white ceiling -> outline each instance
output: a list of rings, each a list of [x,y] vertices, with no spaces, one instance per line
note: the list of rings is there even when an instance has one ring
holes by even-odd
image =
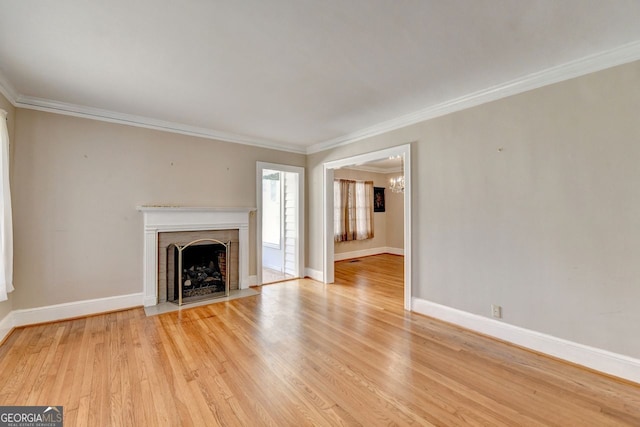
[[[309,153],[441,113],[541,85],[545,69],[555,82],[563,65],[569,76],[595,68],[640,59],[640,1],[634,0],[274,0],[182,1],[134,0],[84,1],[80,0],[0,1],[0,89],[15,105],[87,116],[227,140]],[[589,58],[603,60],[601,65],[590,64]]]

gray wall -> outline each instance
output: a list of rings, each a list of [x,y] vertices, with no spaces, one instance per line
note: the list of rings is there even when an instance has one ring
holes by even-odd
[[[343,147],[307,156],[310,195],[308,267],[322,271],[322,163],[412,142],[413,225],[413,276],[414,296],[477,314],[489,317],[491,304],[503,305],[504,322],[633,357],[640,357],[640,236],[640,62],[635,62],[511,97],[383,134]]]
[[[305,156],[260,148],[30,110],[18,109],[13,177],[15,252],[15,290],[12,308],[19,309],[142,292],[143,234],[143,218],[136,206],[146,204],[165,204],[225,207],[256,207],[256,161],[305,166]],[[255,217],[250,224],[250,272],[255,275]]]

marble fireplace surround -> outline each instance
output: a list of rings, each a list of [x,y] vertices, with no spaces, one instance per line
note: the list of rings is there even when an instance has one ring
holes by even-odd
[[[249,287],[249,240],[248,236],[249,216],[256,208],[226,208],[204,207],[154,206],[138,206],[137,209],[143,213],[144,219],[143,291],[144,295],[143,303],[145,307],[158,305],[158,233],[163,232],[238,229],[239,234],[239,289],[245,289]]]

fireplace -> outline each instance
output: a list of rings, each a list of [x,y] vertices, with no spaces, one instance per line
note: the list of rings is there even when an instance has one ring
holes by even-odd
[[[231,240],[225,243],[214,239],[198,239],[183,245],[173,243],[168,246],[166,259],[167,301],[180,305],[212,298],[224,297],[229,295],[230,277],[228,270],[230,264],[230,254]]]
[[[203,230],[159,232],[157,238],[158,276],[157,280],[158,294],[158,303],[162,303],[167,301],[179,304],[179,293],[186,297],[195,297],[197,293],[199,298],[189,299],[182,302],[193,302],[222,295],[217,292],[213,295],[205,296],[208,292],[201,280],[206,279],[202,274],[207,274],[210,278],[208,282],[213,286],[218,280],[218,276],[211,273],[217,271],[225,274],[225,284],[228,280],[229,291],[239,289],[239,252],[240,242],[238,229],[223,229],[221,230]],[[180,269],[176,267],[179,260],[178,256],[181,250],[187,259],[183,264],[182,270],[186,269],[181,276],[177,274]],[[183,282],[183,293],[178,289],[180,276]],[[224,261],[221,253],[224,252]],[[193,261],[189,259],[195,257]],[[213,268],[213,272],[208,271]]]
[[[199,207],[157,206],[141,206],[137,209],[144,213],[144,263],[143,267],[144,303],[145,307],[180,298],[176,297],[175,284],[180,280],[176,280],[175,263],[175,252],[181,247],[193,248],[210,244],[217,245],[213,240],[225,244],[229,243],[224,262],[216,259],[217,265],[210,266],[214,258],[197,265],[188,265],[187,271],[193,266],[193,272],[200,268],[200,273],[205,269],[219,270],[220,275],[225,270],[225,279],[229,284],[229,292],[248,288],[250,283],[249,270],[249,218],[256,209],[250,208],[221,208]],[[199,293],[209,292],[215,296],[220,292],[217,287],[205,291],[202,283],[198,282],[198,291],[187,292],[188,297],[203,298]],[[207,283],[215,282],[218,275],[204,276],[199,277],[204,280],[208,277],[213,277]],[[210,249],[219,254],[223,249],[219,246]],[[183,281],[190,280],[187,272],[187,278],[183,277]],[[176,247],[172,250],[168,250],[171,245]],[[171,278],[167,277],[172,268]],[[183,303],[187,300],[183,293]],[[195,287],[193,280],[190,285]]]

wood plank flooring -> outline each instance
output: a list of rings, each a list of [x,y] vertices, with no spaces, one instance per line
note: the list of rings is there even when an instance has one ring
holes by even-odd
[[[0,348],[0,405],[64,405],[65,426],[276,426],[397,425],[450,426],[463,425],[508,426],[550,425],[561,426],[640,426],[640,386],[616,380],[484,337],[447,324],[402,310],[402,257],[384,255],[336,263],[336,285],[326,285],[307,279],[262,286],[260,295],[145,318],[142,308],[15,330]]]

